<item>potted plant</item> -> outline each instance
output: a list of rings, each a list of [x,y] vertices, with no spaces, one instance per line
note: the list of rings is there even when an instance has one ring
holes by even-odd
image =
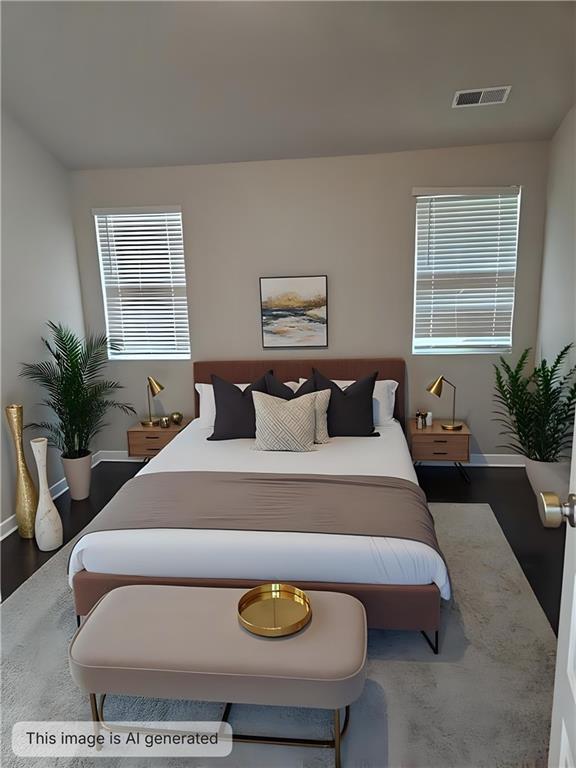
[[[504,358],[500,357],[500,365],[495,364],[496,384],[497,419],[503,426],[501,433],[508,441],[502,446],[525,456],[527,476],[537,497],[544,491],[552,491],[564,495],[568,493],[569,465],[567,457],[572,441],[576,395],[576,366],[565,370],[568,355],[573,345],[564,347],[550,366],[545,359],[529,373],[525,372],[530,349],[524,351],[515,367],[510,366]]]
[[[46,397],[42,402],[52,410],[56,418],[55,422],[41,422],[26,425],[38,428],[45,432],[50,445],[57,447],[61,452],[65,475],[72,499],[78,500],[86,498],[89,494],[91,474],[91,457],[90,445],[93,439],[105,425],[104,418],[109,410],[118,409],[125,413],[136,413],[130,404],[117,402],[110,397],[122,387],[118,382],[102,378],[102,372],[108,362],[108,341],[105,335],[89,335],[83,339],[61,324],[49,322],[52,339],[41,339],[50,355],[48,360],[22,365],[21,375],[39,384],[46,390]]]

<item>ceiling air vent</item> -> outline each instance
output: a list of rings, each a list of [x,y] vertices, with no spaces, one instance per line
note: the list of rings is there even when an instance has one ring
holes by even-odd
[[[499,86],[490,88],[456,91],[452,105],[453,108],[493,105],[498,104],[502,104],[506,102],[512,86]]]

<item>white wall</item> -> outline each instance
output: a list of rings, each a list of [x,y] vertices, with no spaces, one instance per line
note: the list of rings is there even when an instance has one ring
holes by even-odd
[[[568,343],[575,342],[576,316],[576,304],[574,297],[576,282],[576,250],[575,246],[576,206],[576,106],[566,116],[551,142],[550,151],[544,255],[540,308],[539,337],[539,355],[549,361]],[[576,349],[571,360],[576,364]]]
[[[40,359],[45,356],[41,341],[47,320],[61,321],[79,332],[83,332],[83,318],[70,203],[69,176],[62,166],[11,118],[3,112],[2,119],[2,319],[2,406],[12,403],[23,403],[25,422],[47,417],[46,409],[37,405],[41,398],[40,388],[18,377],[21,363]],[[8,428],[2,413],[2,520],[14,513],[14,457]],[[49,459],[49,480],[52,484],[63,477],[59,458],[52,448]],[[28,442],[31,433],[25,433],[28,463],[36,478],[35,468]]]
[[[414,202],[410,191],[416,186],[523,185],[514,339],[514,355],[535,344],[541,271],[548,142],[532,142],[347,157],[179,167],[84,171],[73,173],[74,216],[86,323],[93,330],[103,329],[104,321],[97,252],[91,211],[93,207],[181,204],[183,213],[193,359],[262,357],[266,358],[307,353],[261,350],[258,279],[262,275],[327,273],[329,285],[329,349],[307,352],[308,356],[402,355],[408,361],[411,411],[420,406],[432,409],[438,417],[449,414],[450,398],[437,399],[424,393],[426,384],[442,372],[458,385],[458,415],[469,420],[474,436],[473,451],[495,452],[499,439],[492,419],[493,355],[417,357],[411,356],[414,232]],[[113,363],[110,372],[127,386],[127,396],[142,413],[145,409],[145,375],[153,375],[167,387],[159,399],[166,410],[193,411],[192,367],[190,361],[120,362]],[[126,449],[125,430],[131,418],[116,415],[114,425],[100,438],[100,448]]]

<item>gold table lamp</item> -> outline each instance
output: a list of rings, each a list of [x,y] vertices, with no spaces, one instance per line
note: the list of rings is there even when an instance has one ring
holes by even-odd
[[[140,422],[143,427],[151,427],[159,425],[159,419],[152,418],[151,403],[151,397],[156,397],[165,387],[152,377],[148,376],[147,379],[147,391],[149,418],[148,420],[144,420]]]
[[[438,397],[442,396],[443,384],[445,383],[449,385],[453,388],[452,421],[448,424],[441,424],[442,429],[452,431],[458,431],[462,429],[462,424],[455,421],[455,408],[456,386],[451,382],[441,375],[425,388],[428,392]]]

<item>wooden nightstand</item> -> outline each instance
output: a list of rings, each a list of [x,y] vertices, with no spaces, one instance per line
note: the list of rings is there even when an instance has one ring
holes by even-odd
[[[150,458],[157,454],[164,447],[186,426],[190,423],[191,419],[184,419],[180,425],[171,424],[168,428],[163,428],[159,426],[145,427],[139,424],[127,429],[128,449],[129,457]]]
[[[443,430],[440,421],[434,421],[432,426],[419,430],[413,418],[409,422],[409,430],[412,458],[415,463],[420,462],[446,461],[454,463],[468,482],[470,482],[469,477],[462,466],[462,462],[469,462],[469,453],[470,431],[467,425],[463,423],[462,430],[456,431]]]

